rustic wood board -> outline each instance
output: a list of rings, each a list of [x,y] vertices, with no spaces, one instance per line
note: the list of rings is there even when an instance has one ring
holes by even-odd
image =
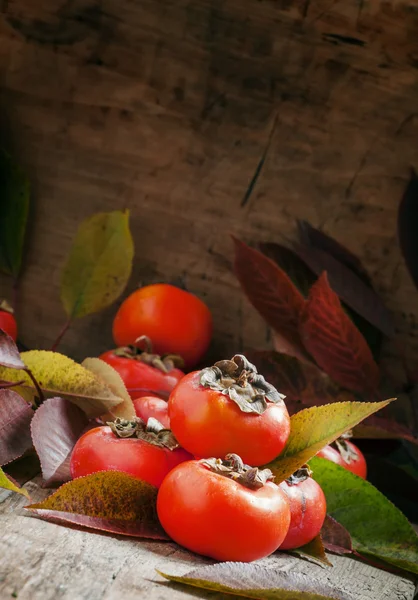
[[[54,524],[29,516],[23,508],[28,502],[24,497],[0,490],[0,598],[16,597],[20,600],[54,600],[58,598],[73,600],[107,600],[123,598],[129,600],[146,596],[151,600],[163,598],[178,599],[190,597],[223,598],[228,596],[180,586],[169,585],[156,573],[156,569],[173,574],[184,574],[199,565],[213,564],[214,561],[193,555],[174,544],[152,542],[82,530]],[[335,566],[326,568],[283,554],[277,554],[258,562],[270,568],[296,571],[321,580],[329,580],[350,591],[354,600],[412,600],[415,586],[412,581],[385,572],[346,557],[328,556]],[[35,502],[44,498],[49,492],[40,487],[40,479],[36,478],[25,485]]]
[[[213,354],[231,354],[251,346],[267,346],[270,342],[268,330],[245,300],[230,269],[231,252],[230,231],[250,241],[278,240],[295,235],[295,218],[303,218],[323,228],[360,255],[390,308],[395,311],[400,340],[406,343],[408,353],[417,355],[418,297],[401,258],[396,238],[396,210],[412,164],[418,165],[418,70],[418,9],[415,1],[243,0],[10,0],[0,2],[0,140],[19,157],[33,182],[34,220],[21,290],[19,315],[22,340],[30,347],[49,348],[65,317],[59,299],[60,270],[78,223],[93,212],[129,207],[138,257],[128,290],[142,283],[184,277],[187,286],[207,301],[216,319]],[[79,359],[111,347],[110,310],[76,324],[61,347]],[[275,129],[266,162],[257,186],[248,202],[243,202],[244,193],[262,155],[275,119]],[[10,281],[1,278],[2,293],[8,293]]]

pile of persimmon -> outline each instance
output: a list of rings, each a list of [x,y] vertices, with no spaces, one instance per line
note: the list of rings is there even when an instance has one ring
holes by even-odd
[[[276,486],[271,469],[262,468],[282,453],[290,433],[290,419],[283,397],[242,354],[185,375],[179,356],[185,359],[186,368],[196,364],[202,359],[211,339],[211,321],[209,309],[192,294],[163,284],[140,289],[124,301],[115,318],[113,328],[117,348],[100,356],[119,372],[133,400],[136,413],[130,420],[120,419],[87,431],[77,442],[71,455],[71,473],[74,478],[105,470],[123,471],[159,488],[156,509],[162,526],[173,540],[190,550],[216,559],[228,561],[252,561],[268,555],[278,549],[293,549],[307,544],[320,533],[326,514],[326,500],[322,490],[306,464],[284,482]],[[365,467],[349,441],[341,440],[321,451],[324,456],[346,466],[355,461],[358,474],[365,477]]]

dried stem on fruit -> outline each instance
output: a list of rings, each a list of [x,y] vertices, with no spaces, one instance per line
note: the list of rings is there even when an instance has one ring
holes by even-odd
[[[135,438],[140,439],[157,446],[171,450],[178,448],[179,444],[170,430],[165,428],[157,419],[150,417],[146,423],[138,417],[133,417],[132,420],[117,418],[112,422],[106,423],[112,430],[114,434],[121,438]]]
[[[213,458],[203,459],[199,462],[213,472],[233,480],[249,488],[255,490],[262,487],[269,481],[273,481],[274,477],[271,469],[261,469],[244,464],[241,458],[236,454],[226,454],[225,460]]]
[[[200,373],[200,384],[204,386],[220,392],[226,395],[237,404],[242,412],[261,414],[268,408],[268,403],[283,403],[285,396],[277,391],[275,387],[267,382],[262,375],[258,373],[256,367],[251,363],[242,355],[236,355],[230,360],[223,360],[214,364],[214,366],[203,369]]]

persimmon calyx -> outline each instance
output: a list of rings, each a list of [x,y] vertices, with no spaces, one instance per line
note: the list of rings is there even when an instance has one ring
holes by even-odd
[[[171,450],[178,449],[179,445],[171,430],[167,429],[156,419],[151,416],[146,423],[138,417],[134,417],[130,420],[117,417],[114,422],[108,422],[107,424],[115,435],[121,438],[135,438],[140,439],[157,446]]]
[[[274,475],[270,469],[261,469],[244,464],[241,458],[236,454],[226,454],[225,459],[210,458],[206,459],[201,459],[199,462],[213,472],[233,480],[250,489],[256,490],[261,488],[269,481],[273,481]]]
[[[152,352],[152,342],[148,336],[143,335],[136,339],[134,344],[127,346],[118,348],[114,350],[114,355],[139,361],[158,369],[165,374],[166,374],[175,368],[184,368],[184,362],[181,356],[173,354],[169,354],[161,356]]]
[[[2,299],[1,301],[0,299],[0,311],[7,312],[13,314],[14,314],[14,310],[12,306],[6,299]]]
[[[331,445],[333,447],[340,453],[342,458],[345,462],[349,464],[359,460],[359,456],[358,455],[353,448],[348,445],[347,442],[352,436],[352,432],[348,431],[340,436],[338,439],[334,441]]]
[[[245,356],[237,354],[230,360],[224,360],[217,362],[211,367],[204,368],[200,373],[200,384],[229,396],[229,398],[237,404],[242,412],[262,414],[267,408],[269,402],[274,403],[282,403],[285,397],[283,394],[279,393],[275,387],[266,381],[253,364],[249,362]]]
[[[300,483],[312,476],[312,471],[309,466],[305,464],[294,472],[290,477],[286,479],[286,481],[290,486],[299,484]]]

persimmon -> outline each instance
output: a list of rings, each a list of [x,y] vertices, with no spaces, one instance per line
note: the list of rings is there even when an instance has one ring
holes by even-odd
[[[119,419],[107,426],[96,427],[84,433],[76,443],[72,452],[70,463],[72,479],[102,471],[122,471],[158,487],[169,472],[180,463],[192,459],[191,455],[178,445],[173,435],[154,419],[149,419],[146,425],[141,419],[135,418],[131,420]]]
[[[119,346],[133,345],[139,336],[146,335],[151,339],[155,350],[158,354],[176,354],[181,356],[187,368],[191,368],[201,360],[209,346],[212,333],[212,319],[210,311],[206,304],[194,294],[169,284],[155,284],[140,288],[127,297],[118,310],[113,322],[113,335],[115,343]]]
[[[271,481],[272,475],[268,469],[262,471],[246,466],[236,454],[230,454],[223,460],[213,459],[185,462],[174,469],[166,476],[159,490],[157,500],[157,512],[161,524],[169,536],[175,541],[191,551],[223,561],[237,561],[248,562],[267,556],[276,550],[285,538],[290,522],[290,511],[288,502],[283,491]]]
[[[168,414],[172,430],[181,445],[195,456],[201,458],[225,455],[232,452],[239,454],[245,463],[255,466],[267,464],[281,453],[287,441],[290,431],[290,418],[281,394],[258,373],[256,368],[243,355],[235,355],[232,360],[218,361],[214,366],[190,373],[181,380],[170,394],[168,405]]]

